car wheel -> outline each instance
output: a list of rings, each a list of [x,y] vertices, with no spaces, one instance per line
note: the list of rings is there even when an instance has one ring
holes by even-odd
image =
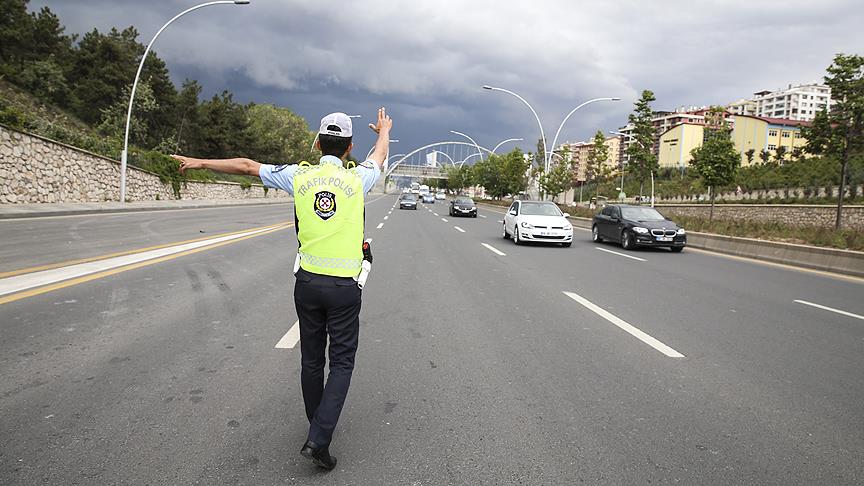
[[[592,228],[592,241],[598,243],[602,242],[603,240],[601,236],[599,235],[599,231],[596,225],[595,224]]]
[[[510,234],[506,231],[506,224],[504,224],[502,225],[503,231],[503,237],[504,239],[508,239],[510,238]]]
[[[571,247],[572,242],[568,242],[566,243],[562,243],[562,247],[568,248]]]
[[[518,226],[514,225],[513,236],[513,240],[514,244],[518,245],[522,244],[519,236]]]
[[[684,247],[682,246],[673,247],[675,246],[671,247],[670,248],[670,249],[672,252],[679,253],[682,251],[683,251]]]
[[[477,218],[477,214],[476,213],[471,217],[476,218]]]
[[[626,231],[622,231],[621,243],[623,248],[627,250],[631,250],[635,248],[635,244],[633,238],[631,234],[625,230]]]

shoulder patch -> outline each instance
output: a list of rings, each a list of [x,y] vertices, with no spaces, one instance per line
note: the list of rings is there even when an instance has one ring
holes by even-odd
[[[277,173],[275,172],[279,172],[283,170],[289,166],[288,164],[282,164],[284,165],[279,165],[272,169],[272,172]]]

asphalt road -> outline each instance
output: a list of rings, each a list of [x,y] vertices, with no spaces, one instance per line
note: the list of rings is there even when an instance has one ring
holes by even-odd
[[[373,238],[374,268],[364,294],[358,366],[331,451],[340,459],[336,471],[322,474],[298,454],[307,428],[299,386],[299,348],[276,348],[289,340],[294,321],[292,265],[296,246],[294,230],[288,227],[2,304],[0,306],[0,484],[522,484],[862,484],[864,472],[864,282],[767,265],[690,250],[677,254],[659,250],[625,252],[616,246],[591,244],[589,232],[577,230],[573,247],[518,246],[501,238],[500,213],[482,207],[479,218],[450,218],[442,201],[414,211],[392,210],[396,197],[388,196],[367,203],[367,237]],[[290,206],[61,218],[24,222],[26,233],[12,235],[1,222],[2,271],[260,227],[294,219]]]

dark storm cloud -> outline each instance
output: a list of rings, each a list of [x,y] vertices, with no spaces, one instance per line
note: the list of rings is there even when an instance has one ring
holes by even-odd
[[[597,96],[621,96],[623,102],[590,105],[572,117],[560,139],[586,139],[595,129],[609,130],[623,124],[640,90],[650,88],[658,94],[657,109],[723,103],[745,97],[758,90],[778,88],[786,84],[820,80],[835,52],[862,52],[864,12],[858,1],[606,1],[601,2],[543,1],[532,2],[472,1],[399,2],[393,1],[343,2],[335,7],[316,2],[253,0],[252,6],[212,6],[190,14],[168,28],[157,42],[156,51],[168,62],[177,83],[188,77],[200,79],[209,94],[230,88],[241,101],[281,104],[296,110],[314,125],[323,113],[339,110],[371,116],[377,105],[387,105],[397,122],[394,135],[402,141],[394,150],[400,152],[426,143],[454,138],[448,130],[464,131],[489,148],[502,138],[524,137],[523,148],[530,148],[539,134],[532,114],[513,97],[479,89],[485,83],[519,91],[538,111],[550,138],[565,114],[582,101]],[[135,25],[145,44],[164,22],[196,1],[87,0],[31,1],[34,9],[46,5],[58,13],[70,32]],[[373,136],[357,129],[359,147],[369,147]]]

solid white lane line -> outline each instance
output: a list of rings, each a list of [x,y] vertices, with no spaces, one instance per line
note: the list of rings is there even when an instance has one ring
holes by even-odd
[[[79,277],[178,253],[256,234],[273,229],[273,227],[260,229],[209,239],[137,253],[72,265],[0,279],[0,296]]]
[[[467,232],[465,230],[457,226],[454,226],[454,230],[455,228],[456,230],[461,232],[463,233]]]
[[[800,300],[794,300],[794,302],[814,307],[820,309],[832,312],[846,316],[864,320],[864,316],[841,310],[806,301]]]
[[[383,223],[379,223],[377,227],[375,228],[377,229],[381,229],[383,227]]]
[[[390,216],[386,216],[382,219],[386,221],[389,217]]]
[[[647,260],[618,252],[598,247],[595,247],[595,249],[605,252],[613,254],[627,258],[639,261],[645,262]]]
[[[481,245],[485,247],[494,253],[500,256],[506,256],[506,254],[505,253],[486,243],[481,243]]]
[[[449,221],[445,218],[441,218],[441,219],[443,222],[447,222]]]
[[[299,325],[299,321],[298,319],[289,330],[279,341],[275,346],[275,348],[280,349],[291,349],[295,347],[300,338]]]
[[[623,330],[667,356],[673,358],[684,358],[685,356],[639,329],[596,305],[579,295],[571,292],[563,291],[564,294]]]
[[[482,215],[477,215],[480,217],[486,219],[487,217],[488,216]]]

